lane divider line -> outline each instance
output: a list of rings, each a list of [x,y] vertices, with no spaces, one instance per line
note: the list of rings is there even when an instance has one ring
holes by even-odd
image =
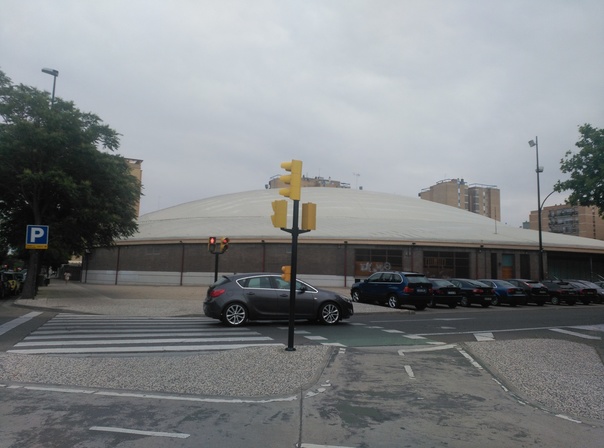
[[[166,437],[184,439],[190,437],[190,434],[182,433],[172,433],[152,431],[145,431],[132,429],[112,427],[96,426],[92,426],[88,430],[97,431],[114,432],[121,433],[141,435],[159,437]]]

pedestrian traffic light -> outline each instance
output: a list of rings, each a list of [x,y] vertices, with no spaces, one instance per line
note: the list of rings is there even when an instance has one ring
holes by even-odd
[[[287,282],[290,282],[291,280],[291,266],[282,266],[281,270],[282,270],[281,278]]]
[[[301,230],[316,230],[316,203],[303,203],[302,206],[302,213]]]
[[[208,244],[208,249],[210,253],[215,254],[216,252],[216,237],[209,237]]]
[[[221,254],[227,251],[229,247],[229,238],[225,237],[222,237],[220,243],[220,252]]]
[[[292,160],[289,162],[284,162],[279,166],[292,174],[287,175],[282,175],[279,179],[284,183],[289,185],[289,187],[279,189],[279,194],[283,196],[288,197],[293,200],[300,200],[301,192],[302,161],[298,160]]]
[[[281,228],[285,228],[287,225],[287,200],[276,200],[272,202],[272,206],[274,213],[271,217],[272,222],[274,227]]]

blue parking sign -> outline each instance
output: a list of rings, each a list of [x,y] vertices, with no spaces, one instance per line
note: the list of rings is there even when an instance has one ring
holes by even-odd
[[[41,225],[28,225],[26,235],[26,249],[48,249],[48,244],[49,226]]]

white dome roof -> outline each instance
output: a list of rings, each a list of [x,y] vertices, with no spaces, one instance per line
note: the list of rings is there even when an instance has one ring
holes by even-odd
[[[303,188],[301,203],[310,202],[317,204],[317,229],[300,235],[299,239],[341,242],[379,244],[404,244],[417,243],[437,246],[474,247],[481,244],[487,247],[504,247],[535,250],[538,243],[538,232],[509,226],[485,217],[461,209],[416,198],[359,190],[317,187],[313,188]],[[228,236],[232,241],[291,240],[290,234],[273,227],[270,218],[273,213],[271,202],[283,198],[277,191],[268,189],[224,195],[190,202],[140,216],[138,233],[121,243],[166,242],[199,240],[204,241],[210,236]],[[604,252],[604,241],[558,234],[543,232],[544,249],[584,252]],[[291,228],[293,201],[288,200],[288,228]]]

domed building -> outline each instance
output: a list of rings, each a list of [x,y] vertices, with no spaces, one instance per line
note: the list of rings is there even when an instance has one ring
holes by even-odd
[[[418,271],[434,277],[499,278],[538,278],[538,232],[504,225],[492,219],[453,207],[411,197],[343,188],[303,188],[300,204],[308,202],[317,204],[316,230],[299,235],[297,250],[297,274],[317,286],[346,287],[378,270]],[[82,281],[92,283],[178,285],[209,285],[217,273],[262,272],[280,272],[282,266],[291,264],[291,234],[275,227],[271,223],[272,201],[283,199],[275,188],[212,197],[175,206],[140,216],[138,233],[107,248],[94,248],[83,260]],[[547,277],[591,279],[597,273],[604,273],[604,241],[542,232],[544,269]],[[208,252],[208,237],[229,237],[229,248],[224,254],[214,255]],[[293,201],[288,200],[288,228],[292,227]]]

